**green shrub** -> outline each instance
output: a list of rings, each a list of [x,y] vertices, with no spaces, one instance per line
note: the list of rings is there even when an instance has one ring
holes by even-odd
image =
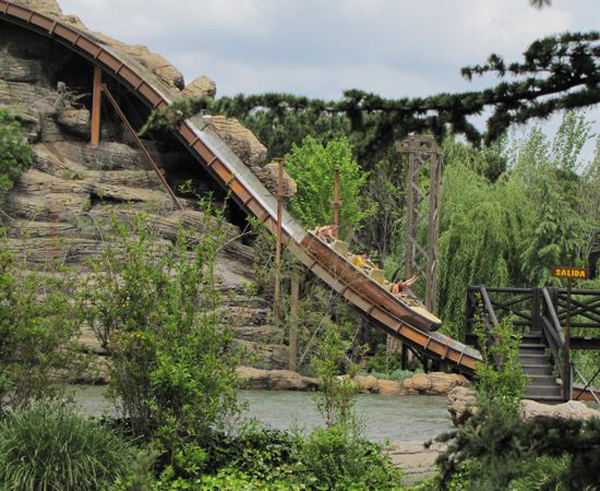
[[[97,490],[105,488],[127,471],[133,452],[132,446],[109,429],[78,415],[58,403],[33,403],[29,408],[12,412],[0,425],[0,489],[28,491],[33,490],[54,490],[59,491],[78,490]]]
[[[1,205],[7,193],[13,187],[20,174],[30,165],[31,159],[31,149],[21,132],[19,123],[4,109],[0,109],[0,203]]]
[[[102,344],[112,355],[110,394],[132,427],[134,434],[154,441],[161,454],[159,466],[172,466],[176,475],[193,476],[201,472],[206,454],[201,443],[223,424],[227,416],[239,409],[236,400],[237,377],[235,370],[238,358],[233,348],[232,330],[225,323],[220,296],[217,291],[213,272],[217,254],[227,239],[224,219],[216,217],[208,206],[204,210],[202,223],[193,229],[181,229],[173,243],[162,241],[143,214],[137,214],[129,224],[114,217],[109,227],[111,242],[106,244],[103,256],[93,264],[94,273],[82,293],[80,301],[81,311]]]
[[[379,490],[392,489],[400,484],[400,471],[391,465],[391,459],[383,453],[383,448],[379,445],[365,440],[357,436],[349,429],[343,426],[335,426],[329,429],[319,428],[315,429],[307,439],[300,450],[298,470],[298,480],[312,489],[335,490],[358,489],[368,489]]]
[[[21,261],[0,240],[0,420],[10,408],[24,407],[35,399],[57,396],[63,389],[58,383],[75,378],[81,366],[81,355],[77,348],[75,341],[78,331],[77,319],[70,301],[71,284],[67,280],[37,272],[30,271],[25,275],[19,273],[28,267]]]
[[[224,468],[234,468],[254,479],[269,480],[286,479],[292,472],[297,456],[297,449],[302,442],[301,437],[282,430],[261,427],[255,422],[250,422],[237,431],[224,434],[215,434],[210,440],[206,440],[204,444],[207,454],[206,468],[213,470]]]

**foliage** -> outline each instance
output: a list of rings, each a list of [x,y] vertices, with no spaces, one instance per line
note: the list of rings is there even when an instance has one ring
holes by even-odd
[[[487,331],[484,323],[477,323],[474,330],[478,340],[478,345],[482,360],[476,368],[476,389],[479,401],[492,401],[517,414],[521,406],[521,402],[527,387],[527,378],[524,374],[519,359],[520,337],[509,319],[504,319],[497,325],[492,327],[491,332]]]
[[[411,133],[431,132],[441,141],[448,130],[465,136],[471,142],[477,143],[484,137],[489,141],[500,138],[513,123],[522,123],[532,118],[544,118],[561,109],[571,109],[590,106],[600,101],[599,83],[600,33],[594,31],[586,33],[566,33],[536,40],[525,50],[523,62],[507,64],[500,56],[493,53],[485,64],[463,68],[460,73],[468,80],[475,76],[494,73],[502,80],[493,88],[454,94],[444,93],[422,98],[404,98],[392,100],[358,90],[347,90],[340,101],[325,101],[287,94],[270,93],[261,95],[225,97],[213,102],[205,98],[178,101],[169,108],[153,113],[150,123],[152,127],[176,126],[186,118],[202,110],[239,118],[243,123],[255,121],[261,113],[265,114],[258,126],[265,128],[271,134],[284,134],[302,118],[302,127],[310,126],[306,119],[319,126],[336,130],[343,125],[336,121],[323,125],[323,119],[339,116],[346,118],[351,132],[357,136],[356,149],[359,160],[375,156],[374,164],[393,143]],[[468,118],[482,113],[483,109],[491,109],[485,136],[478,131]],[[301,114],[300,118],[287,118],[287,113]],[[295,139],[297,133],[292,129],[291,133]],[[272,125],[270,131],[264,121]]]
[[[364,220],[360,235],[360,241],[366,245],[365,250],[376,250],[380,264],[385,264],[386,259],[392,254],[401,256],[401,247],[404,243],[405,197],[405,176],[407,166],[397,162],[398,158],[390,156],[377,162],[371,170],[363,192],[363,207],[373,210],[368,218]]]
[[[519,272],[519,249],[515,245],[521,243],[522,232],[528,219],[523,190],[517,183],[506,179],[500,179],[492,185],[482,176],[459,161],[449,162],[445,173],[442,191],[441,230],[439,242],[439,255],[438,300],[440,315],[447,323],[462,324],[467,286],[480,284],[501,285],[511,283]],[[451,333],[462,337],[459,332]]]
[[[60,491],[77,490],[93,490],[104,489],[116,479],[128,470],[129,460],[133,454],[132,446],[111,430],[74,413],[60,404],[43,402],[33,404],[28,408],[13,411],[0,425],[0,485],[1,489],[36,490],[44,489]]]
[[[347,359],[347,353],[350,347],[350,343],[343,340],[337,329],[328,329],[319,341],[313,361],[319,382],[320,390],[315,396],[317,407],[323,417],[328,428],[336,426],[353,424],[354,416],[352,411],[354,403],[354,396],[359,392],[359,385],[355,378],[359,370],[359,366]]]
[[[29,167],[31,160],[31,148],[21,133],[19,123],[4,109],[0,108],[0,205],[5,198],[6,194],[14,185],[20,174]]]
[[[366,441],[354,434],[344,424],[328,428],[317,428],[309,435],[300,452],[298,474],[299,481],[311,489],[328,490],[337,490],[356,489],[377,490],[394,489],[399,485],[400,477],[400,471],[393,467],[389,456],[383,454],[382,447],[374,443]]]
[[[223,323],[220,300],[213,275],[216,256],[226,239],[224,220],[211,213],[210,207],[205,206],[202,222],[197,229],[180,229],[173,243],[161,242],[143,214],[136,214],[130,224],[114,217],[109,228],[112,242],[107,243],[102,257],[93,263],[94,272],[80,298],[81,310],[102,344],[111,354],[113,363],[110,386],[111,395],[131,425],[134,434],[152,438],[161,454],[160,464],[170,466],[175,474],[194,475],[200,472],[205,458],[201,442],[223,424],[228,415],[236,412],[237,357],[232,347],[231,329]]]
[[[325,145],[319,143],[310,136],[304,139],[300,147],[294,145],[291,152],[286,156],[286,170],[296,181],[298,192],[290,201],[289,207],[294,216],[307,228],[312,228],[333,222],[332,202],[334,193],[334,169],[340,168],[340,237],[348,237],[359,226],[359,222],[369,214],[361,208],[361,192],[367,177],[352,155],[352,150],[346,139],[342,138],[330,141]]]
[[[77,353],[75,340],[78,333],[78,323],[70,302],[72,286],[64,277],[32,271],[23,274],[27,269],[26,261],[18,259],[8,248],[6,243],[0,243],[0,419],[11,409],[26,406],[35,399],[54,397],[64,393],[59,383],[76,378],[82,359]]]
[[[450,489],[444,484],[452,482],[455,476],[467,467],[469,489],[479,490],[530,489],[595,489],[600,479],[599,469],[592,464],[600,455],[600,418],[594,418],[588,421],[559,418],[539,417],[524,423],[515,411],[506,412],[502,405],[488,401],[481,404],[476,412],[457,433],[444,435],[437,440],[449,442],[448,447],[437,462],[442,472],[439,480],[442,489]]]
[[[410,370],[406,370],[399,368],[389,372],[382,372],[372,371],[367,374],[373,376],[378,379],[387,380],[401,381],[414,376],[416,372]]]
[[[196,489],[210,491],[237,491],[246,490],[283,491],[298,491],[308,489],[303,485],[299,484],[291,480],[280,480],[276,481],[266,480],[251,477],[236,468],[224,468],[215,475],[205,476],[198,482]],[[170,486],[169,489],[174,489]]]
[[[241,427],[238,431],[214,435],[204,443],[207,453],[207,468],[214,469],[234,468],[251,478],[264,481],[278,481],[286,479],[293,473],[293,466],[296,462],[297,456],[297,448],[302,445],[302,438],[298,435],[280,430],[260,427],[256,422],[251,422]]]
[[[599,231],[597,186],[600,166],[597,153],[592,162],[584,162],[581,154],[582,144],[599,137],[591,133],[590,123],[581,115],[567,112],[552,142],[537,127],[533,127],[523,140],[508,139],[491,148],[479,150],[449,139],[444,143],[445,170],[442,187],[442,203],[439,248],[438,300],[440,315],[451,335],[461,337],[467,285],[540,286],[556,284],[556,280],[550,277],[550,267],[556,264],[575,264],[587,262]],[[497,161],[492,167],[493,173],[488,164]],[[506,171],[496,176],[504,166]]]

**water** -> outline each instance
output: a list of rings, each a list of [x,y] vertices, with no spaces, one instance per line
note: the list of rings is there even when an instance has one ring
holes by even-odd
[[[366,424],[365,431],[367,437],[372,440],[381,441],[388,439],[393,443],[408,441],[425,441],[453,428],[446,406],[446,398],[441,396],[388,396],[373,394],[357,395],[356,407],[358,414],[362,416]],[[301,428],[309,431],[317,426],[323,426],[323,421],[316,409],[312,393],[291,391],[256,391],[244,390],[239,392],[240,400],[248,403],[248,409],[244,415],[249,418],[255,418],[272,427],[280,429]],[[103,397],[106,388],[102,386],[76,386],[75,391],[75,401],[82,412],[89,415],[99,416],[111,409],[111,405]]]

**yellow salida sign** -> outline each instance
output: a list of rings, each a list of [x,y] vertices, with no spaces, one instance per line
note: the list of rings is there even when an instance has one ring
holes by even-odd
[[[589,272],[586,268],[581,268],[562,266],[555,266],[552,271],[552,276],[561,278],[580,279],[587,279],[589,276]]]

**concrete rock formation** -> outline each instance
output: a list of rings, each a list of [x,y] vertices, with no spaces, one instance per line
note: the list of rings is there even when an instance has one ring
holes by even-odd
[[[525,399],[523,403],[521,411],[521,416],[524,421],[532,420],[538,417],[555,417],[567,419],[583,419],[600,418],[600,411],[591,408],[579,401],[570,401],[560,404],[553,405],[545,404],[536,401]],[[451,418],[455,426],[461,426],[472,415],[476,413],[477,409],[475,392],[471,389],[464,387],[457,387],[449,391],[447,405]]]
[[[466,387],[456,387],[447,394],[447,407],[454,425],[458,427],[462,425],[468,418],[476,412],[476,398],[475,393],[473,390]]]
[[[287,370],[265,370],[244,366],[237,368],[237,373],[240,380],[241,387],[246,388],[262,390],[281,390],[310,391],[318,389],[318,384],[316,379],[303,376],[295,372]]]
[[[166,191],[112,109],[106,106],[103,110],[100,145],[93,150],[90,145],[91,65],[59,44],[19,27],[3,23],[0,30],[0,108],[6,109],[18,119],[33,151],[32,167],[21,176],[3,211],[13,218],[5,223],[8,247],[20,254],[27,250],[29,269],[41,268],[49,259],[59,258],[78,275],[86,275],[88,260],[101,255],[104,241],[101,223],[114,215],[128,221],[136,212],[145,211],[164,243],[175,239],[180,224],[197,227],[203,223],[203,214],[196,208],[196,196],[177,191],[178,184],[190,181],[195,192],[200,194],[213,193],[218,206],[223,208],[228,217],[235,214],[225,202],[225,194],[187,151],[176,142],[144,140],[145,144],[160,170],[175,190],[184,209],[176,209]],[[219,289],[228,302],[226,320],[233,326],[239,344],[243,345],[256,366],[275,369],[287,367],[287,349],[282,343],[284,331],[269,324],[267,300],[247,294],[244,286],[254,281],[253,261],[255,256],[253,248],[242,242],[239,221],[227,226],[229,242],[218,258],[215,270]],[[96,357],[95,368],[83,378],[89,381],[106,381],[108,360],[89,329],[82,325],[81,340],[85,349]],[[33,0],[23,3],[78,27],[83,26],[77,19],[64,17],[57,2]],[[234,133],[252,141],[250,146],[259,150],[258,160],[263,159],[266,151],[249,131],[236,124]],[[136,112],[143,116],[147,110],[131,98],[123,102],[124,109],[134,116]],[[162,66],[157,57],[147,60],[156,72]],[[139,56],[145,55],[144,48],[132,47],[130,51]]]
[[[245,127],[235,118],[228,118],[224,116],[217,115],[213,116],[206,116],[204,119],[206,123],[214,129],[217,133],[228,145],[235,154],[255,173],[259,175],[267,154],[267,149],[256,137],[250,130]]]
[[[470,382],[463,375],[457,374],[451,374],[440,372],[426,373],[417,374],[410,378],[404,380],[402,386],[402,390],[407,394],[443,395],[447,394],[456,387],[471,387]]]
[[[206,97],[210,98],[214,100],[216,98],[216,94],[217,90],[215,82],[206,76],[201,76],[196,78],[191,82],[185,86],[181,93],[181,97]]]
[[[521,413],[524,420],[526,421],[534,419],[538,417],[556,417],[564,419],[574,419],[587,420],[593,418],[600,418],[600,412],[587,406],[582,402],[573,400],[561,404],[553,405],[549,405],[530,400],[524,400]]]

